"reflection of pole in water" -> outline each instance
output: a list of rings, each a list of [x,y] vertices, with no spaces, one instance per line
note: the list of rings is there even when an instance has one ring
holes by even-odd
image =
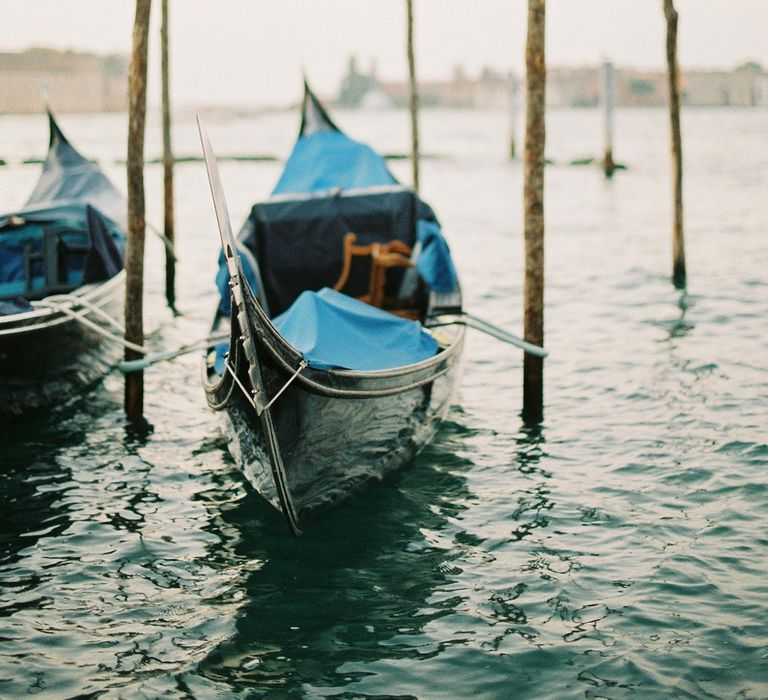
[[[406,0],[407,16],[407,48],[409,72],[409,105],[412,142],[411,146],[412,180],[414,190],[418,193],[419,189],[419,144],[418,121],[418,107],[419,103],[416,76],[414,48],[413,5],[413,0]]]
[[[165,292],[167,303],[171,309],[175,309],[175,259],[172,247],[175,241],[174,218],[174,200],[173,169],[174,163],[171,145],[171,128],[169,72],[168,35],[168,0],[162,0],[161,41],[162,104],[164,192],[164,234],[167,240],[167,244],[165,248]]]
[[[516,157],[516,133],[518,117],[518,91],[517,80],[512,76],[510,76],[509,83],[509,126],[510,130],[509,141],[509,158],[513,161]]]
[[[677,289],[684,289],[686,285],[686,274],[683,221],[682,178],[682,151],[680,121],[679,68],[677,58],[677,36],[678,14],[674,7],[673,0],[664,0],[664,12],[667,23],[666,50],[667,57],[672,159],[673,175],[673,198],[674,208],[673,231],[673,283]]]
[[[125,314],[125,339],[133,343],[143,346],[143,270],[145,218],[144,184],[143,180],[148,34],[151,0],[136,0],[136,10],[133,34],[133,45],[129,76],[129,117],[127,162],[128,226],[125,261],[126,279]],[[138,371],[125,374],[125,411],[130,422],[139,422],[143,415],[143,371]],[[124,355],[126,361],[139,359],[142,354],[127,348]]]
[[[526,125],[525,148],[524,205],[525,268],[524,297],[524,336],[526,341],[543,347],[544,343],[544,225],[545,115],[546,68],[545,63],[545,0],[528,0],[528,28],[526,51]],[[523,404],[523,418],[526,423],[540,423],[543,418],[543,358],[525,352],[524,359]]]
[[[603,64],[602,99],[604,114],[604,138],[605,146],[602,164],[606,177],[611,177],[616,169],[613,157],[613,128],[614,106],[614,72],[612,63],[607,61]]]
[[[46,77],[41,81],[40,86],[40,92],[43,103],[46,108],[51,108],[50,99],[50,80]]]

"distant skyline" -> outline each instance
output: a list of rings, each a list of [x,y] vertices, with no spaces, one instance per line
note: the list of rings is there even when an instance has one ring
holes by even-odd
[[[380,78],[399,81],[407,75],[405,48],[405,0],[170,0],[171,26],[172,99],[177,106],[200,103],[243,105],[286,104],[298,99],[303,71],[319,93],[334,96],[352,54],[363,71],[375,63]],[[523,0],[415,0],[417,72],[423,80],[447,78],[459,63],[472,75],[485,66],[523,73],[527,3]],[[594,65],[608,58],[617,65],[664,68],[665,24],[660,0],[549,0],[547,7],[547,60],[550,65]],[[129,53],[135,3],[130,0],[0,0],[4,29],[0,51],[18,51],[37,46],[103,53]],[[752,59],[768,67],[768,0],[676,0],[680,18],[679,55],[682,68],[730,68]],[[154,1],[150,54],[150,102],[159,100],[159,0]]]

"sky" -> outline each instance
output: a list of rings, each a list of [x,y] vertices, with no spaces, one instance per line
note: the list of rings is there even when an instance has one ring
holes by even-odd
[[[300,98],[302,73],[322,96],[334,96],[351,55],[357,55],[359,68],[367,70],[374,62],[380,79],[401,81],[407,78],[405,0],[169,0],[172,104],[285,105]],[[422,80],[448,78],[456,65],[462,64],[471,77],[485,66],[523,74],[527,2],[523,0],[414,0],[417,74]],[[665,25],[661,0],[548,0],[547,5],[547,61],[550,66],[595,65],[609,58],[615,65],[662,69],[665,65]],[[34,45],[102,53],[130,53],[135,3],[131,0],[0,0],[3,29],[0,52],[19,51]],[[768,0],[675,0],[679,15],[679,58],[682,68],[731,68],[750,59],[768,66]],[[160,1],[154,0],[151,31],[149,101],[159,103],[159,47]]]

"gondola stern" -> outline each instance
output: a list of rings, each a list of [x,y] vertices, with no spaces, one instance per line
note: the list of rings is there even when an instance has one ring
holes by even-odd
[[[49,105],[46,105],[46,112],[49,124],[49,149],[53,149],[58,143],[63,143],[71,145],[63,133]]]
[[[341,132],[341,130],[333,121],[328,113],[310,87],[305,75],[303,81],[304,92],[302,102],[301,115],[302,113],[301,123],[299,133],[299,138],[312,135],[319,132],[330,131]]]

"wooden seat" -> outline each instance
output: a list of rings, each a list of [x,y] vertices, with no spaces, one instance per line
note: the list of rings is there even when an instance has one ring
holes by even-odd
[[[340,277],[333,287],[337,291],[348,293],[360,300],[375,306],[412,319],[418,315],[415,310],[394,309],[396,297],[387,293],[387,277],[389,270],[414,267],[410,257],[412,249],[402,241],[394,240],[387,243],[374,243],[367,245],[357,245],[357,234],[350,232],[345,235],[343,242],[343,267]],[[349,284],[354,258],[370,258],[367,289],[364,294],[354,293],[361,290],[345,289]]]

